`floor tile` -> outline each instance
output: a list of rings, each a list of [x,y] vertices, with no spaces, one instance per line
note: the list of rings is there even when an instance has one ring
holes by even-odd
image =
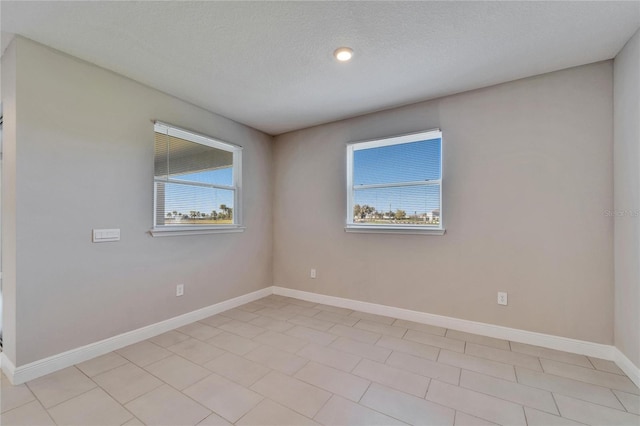
[[[455,410],[402,392],[400,392],[375,383],[371,385],[362,398],[361,404],[368,407],[376,410],[410,424],[453,425]]]
[[[498,349],[469,342],[466,346],[465,352],[466,354],[487,359],[511,364],[517,366],[521,366],[530,370],[543,371],[539,360],[537,357],[525,354]]]
[[[257,326],[243,321],[233,320],[219,326],[218,328],[226,331],[246,338],[251,339],[265,332],[266,329]]]
[[[509,344],[507,340],[498,339],[464,332],[455,330],[448,329],[445,336],[449,338],[470,342],[499,349],[507,350],[511,350]]]
[[[258,347],[260,343],[257,343],[252,340],[244,338],[228,332],[223,332],[206,341],[211,344],[219,348],[238,355],[243,355]]]
[[[61,424],[107,424],[135,426],[144,424],[257,425],[317,424],[334,425],[416,424],[483,425],[501,424],[558,425],[595,424],[640,424],[640,392],[614,362],[515,342],[509,342],[443,328],[303,301],[275,294],[188,325],[14,388],[2,375],[2,424],[52,424],[55,419]]]
[[[459,368],[408,354],[394,351],[389,357],[385,363],[391,366],[398,368],[417,374],[442,381],[451,384],[458,385],[461,370]]]
[[[627,411],[635,414],[640,415],[640,396],[624,392],[623,391],[613,390],[614,393]]]
[[[182,333],[199,340],[205,341],[222,332],[221,330],[215,327],[199,322],[195,322],[184,326],[177,329],[176,330]]]
[[[364,359],[356,367],[352,373],[364,378],[413,395],[424,397],[428,388],[430,379],[413,373],[383,364]]]
[[[376,333],[350,327],[339,324],[335,324],[329,331],[330,333],[334,334],[364,343],[371,344],[375,344],[379,340],[382,335],[380,333]]]
[[[496,425],[495,423],[467,414],[461,411],[456,411],[455,419],[454,424],[456,426],[491,426]]]
[[[288,320],[288,322],[293,324],[310,328],[321,331],[326,331],[333,327],[334,323],[311,317],[304,316],[300,315],[296,315]]]
[[[364,393],[370,385],[369,381],[343,371],[312,362],[309,362],[306,366],[296,373],[294,377],[308,383],[348,399],[358,402]]]
[[[305,416],[312,418],[325,403],[331,395],[330,393],[296,379],[280,373],[275,372],[271,372],[253,385],[251,389]]]
[[[122,424],[122,426],[146,426],[140,420],[134,417],[130,420]]]
[[[125,409],[105,392],[101,388],[96,388],[92,390],[64,402],[50,409],[49,413],[56,423],[62,425],[77,425],[81,426],[92,425],[103,425],[107,426],[114,425],[120,425],[133,418],[133,415]]]
[[[562,417],[555,415],[550,414],[528,407],[524,407],[526,417],[528,426],[572,426],[583,425],[583,423],[576,422],[572,420]]]
[[[392,351],[389,349],[361,342],[347,338],[340,337],[327,347],[335,349],[375,361],[381,362],[385,362]]]
[[[234,423],[258,404],[264,397],[223,377],[213,373],[212,375],[184,390],[183,392],[198,402],[212,410],[230,422]]]
[[[380,426],[407,425],[397,420],[338,396],[334,395],[322,408],[315,417],[314,419],[320,423],[327,426]]]
[[[383,336],[376,343],[376,345],[397,351],[435,361],[438,357],[441,348],[411,341],[388,336]]]
[[[260,299],[254,303],[259,304],[270,309],[279,309],[287,305],[288,304],[284,301],[279,301],[271,299],[265,299]]]
[[[246,358],[288,375],[292,375],[302,368],[306,364],[308,363],[308,360],[302,357],[274,348],[270,346],[263,345],[244,355]]]
[[[422,332],[441,336],[445,336],[447,329],[445,328],[411,321],[396,319],[392,325]]]
[[[264,308],[260,310],[255,312],[256,314],[280,320],[285,321],[293,317],[298,314],[290,312],[280,310],[280,309],[268,307],[264,307]]]
[[[191,338],[169,347],[167,349],[197,364],[201,365],[225,353],[223,350],[194,338]]]
[[[162,382],[151,374],[138,366],[129,363],[94,377],[94,381],[110,394],[114,398],[121,403],[126,403],[162,385]]]
[[[541,410],[552,414],[559,415],[551,392],[488,376],[470,371],[462,370],[460,381],[460,386],[469,389],[509,401]]]
[[[205,408],[183,394],[167,385],[164,385],[126,404],[125,407],[130,411],[138,418],[148,425],[195,425],[211,414],[211,411]]]
[[[625,376],[610,373],[557,362],[550,360],[542,359],[541,362],[545,372],[551,374],[570,378],[589,383],[640,395],[640,391],[630,379]]]
[[[523,408],[522,406],[480,393],[437,381],[433,380],[429,388],[426,399],[454,409],[459,410],[495,423],[507,425],[526,425]]]
[[[284,332],[285,334],[308,341],[308,342],[313,343],[320,345],[327,345],[334,341],[338,336],[325,332],[301,326],[296,326]]]
[[[636,425],[640,424],[640,416],[630,413],[605,407],[562,395],[555,395],[555,399],[562,416],[585,424],[614,426],[615,425]]]
[[[313,317],[318,319],[331,322],[337,324],[341,324],[347,326],[352,326],[358,322],[359,318],[344,315],[339,313],[327,311],[322,311]]]
[[[14,386],[10,384],[9,380],[3,375],[0,392],[0,405],[2,413],[11,410],[35,400],[36,398],[26,385],[24,384]]]
[[[424,344],[463,353],[465,346],[465,342],[463,341],[452,339],[442,336],[435,335],[409,329],[404,336],[404,339]]]
[[[206,318],[199,321],[199,322],[212,327],[217,327],[223,324],[232,320],[232,318],[224,316],[222,314],[218,314]]]
[[[354,312],[353,310],[346,308],[339,307],[328,305],[321,304],[317,304],[313,307],[319,310],[328,312],[335,313],[345,316],[347,316]]]
[[[442,350],[438,358],[438,362],[449,365],[485,374],[491,376],[515,382],[516,378],[513,365],[509,364],[476,357],[446,350]]]
[[[316,315],[321,312],[321,311],[312,307],[304,307],[290,304],[280,309],[280,310],[285,312],[294,313],[298,316],[312,317]]]
[[[75,367],[69,367],[26,383],[29,388],[42,404],[45,408],[49,408],[62,402],[79,395],[91,389],[97,387],[95,383]]]
[[[516,367],[516,372],[519,383],[529,386],[550,391],[556,394],[562,394],[598,404],[622,410],[622,406],[610,389],[563,377],[529,370],[520,367]]]
[[[584,367],[591,368],[592,366],[587,357],[583,355],[574,354],[570,353],[547,348],[515,342],[511,342],[511,351],[531,355],[536,357],[549,359],[572,364],[579,365]]]
[[[106,354],[81,363],[75,366],[83,372],[83,373],[90,377],[94,376],[125,364],[129,362],[128,360],[114,352],[110,352]]]
[[[307,426],[318,425],[314,421],[292,410],[274,402],[268,399],[265,399],[238,421],[235,424],[239,426]]]
[[[374,314],[359,311],[355,311],[350,314],[351,318],[352,317],[380,323],[390,325],[395,321],[395,318]]]
[[[345,371],[350,372],[359,363],[362,358],[356,355],[331,348],[314,344],[310,344],[297,353],[298,355],[321,364]]]
[[[201,426],[232,426],[232,424],[230,423],[222,417],[216,414],[217,413],[213,413],[196,425]]]
[[[32,426],[36,425],[41,426],[55,425],[55,423],[46,411],[38,401],[33,401],[2,414],[2,424],[6,426]]]
[[[188,339],[190,336],[175,330],[171,330],[173,331],[166,332],[156,336],[147,340],[157,345],[162,347],[166,347],[171,346],[180,342]]]
[[[254,319],[258,318],[259,314],[256,314],[262,310],[260,310],[253,313],[241,310],[241,309],[236,308],[234,309],[228,310],[221,313],[220,315],[233,319],[241,321],[248,322]],[[218,327],[222,325],[221,323]],[[213,324],[208,324],[211,325]]]
[[[407,331],[406,328],[399,327],[392,325],[383,324],[378,322],[366,320],[362,319],[352,327],[384,335],[391,336],[398,338],[402,338]]]
[[[612,361],[601,359],[599,358],[589,357],[591,364],[598,370],[607,372],[620,375],[625,375],[625,373]]]
[[[209,370],[191,362],[179,356],[174,355],[149,365],[145,367],[145,369],[168,384],[179,390],[184,389],[212,373]]]
[[[297,352],[305,346],[309,344],[306,340],[300,339],[284,334],[271,331],[267,331],[253,339],[254,342],[259,342],[263,344],[277,348],[288,352],[295,353]]]
[[[169,356],[173,353],[155,344],[148,341],[143,341],[115,351],[120,355],[132,362],[142,367],[149,364]]]
[[[225,353],[225,354],[205,364],[206,368],[239,384],[248,387],[268,373],[270,369],[257,363],[231,353]]]
[[[283,321],[268,317],[261,316],[249,322],[251,324],[270,330],[278,332],[285,332],[295,326],[285,321]]]

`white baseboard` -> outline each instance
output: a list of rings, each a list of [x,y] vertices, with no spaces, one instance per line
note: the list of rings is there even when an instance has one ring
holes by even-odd
[[[535,332],[461,319],[366,302],[274,286],[273,290],[274,294],[340,307],[417,322],[480,335],[523,343],[584,355],[610,360],[617,362],[616,348],[612,346]],[[634,365],[627,360],[630,366]]]
[[[144,340],[174,329],[242,305],[272,294],[272,287],[268,287],[234,298],[144,327],[74,349],[53,356],[16,367],[6,356],[4,352],[0,355],[0,362],[2,370],[12,384],[17,385],[87,360]]]
[[[640,388],[640,368],[634,365],[618,348],[614,347],[614,358],[613,360],[628,377]]]
[[[276,286],[272,286],[250,293],[119,335],[40,360],[17,367],[6,357],[5,353],[0,353],[0,367],[12,384],[20,384],[73,365],[155,336],[171,330],[273,294],[376,314],[497,338],[610,360],[615,362],[634,383],[640,387],[640,369],[631,362],[623,353],[613,346],[523,330],[422,312],[372,303],[302,291]]]

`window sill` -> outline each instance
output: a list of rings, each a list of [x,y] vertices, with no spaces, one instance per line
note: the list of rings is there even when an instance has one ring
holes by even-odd
[[[154,228],[149,231],[152,236],[155,237],[183,236],[188,235],[210,234],[229,233],[235,233],[244,232],[245,227],[238,225],[234,225],[232,226],[200,227],[172,227]]]
[[[433,228],[425,229],[421,227],[397,226],[382,226],[348,225],[345,228],[345,232],[354,233],[371,233],[394,234],[404,234],[427,235],[445,235],[445,229],[441,228]]]

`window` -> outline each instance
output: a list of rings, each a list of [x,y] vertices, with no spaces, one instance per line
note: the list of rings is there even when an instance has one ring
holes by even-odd
[[[347,217],[346,232],[373,232],[443,234],[441,193],[442,187],[442,135],[439,129],[418,133],[351,144],[347,146]]]
[[[157,121],[155,125],[154,188],[154,225],[151,231],[153,236],[178,235],[197,233],[234,232],[242,231],[240,224],[241,156],[241,147],[174,127]]]

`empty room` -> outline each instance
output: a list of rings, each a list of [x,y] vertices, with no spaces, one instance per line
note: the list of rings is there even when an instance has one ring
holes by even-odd
[[[338,425],[640,425],[640,2],[218,1],[1,1],[0,166],[1,170],[0,425]]]

